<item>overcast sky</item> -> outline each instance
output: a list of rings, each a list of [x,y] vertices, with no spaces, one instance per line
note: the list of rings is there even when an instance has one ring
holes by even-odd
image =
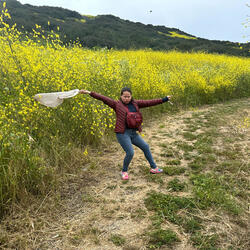
[[[41,0],[17,0],[23,4],[28,3],[37,6],[55,6],[77,11],[81,14],[96,15],[111,14],[123,19],[146,24],[161,25],[171,28],[176,28],[195,36],[212,40],[220,40],[238,42],[246,42],[250,40],[250,27],[245,28],[243,24],[250,15],[250,8],[245,5],[250,5],[250,0],[126,0]]]

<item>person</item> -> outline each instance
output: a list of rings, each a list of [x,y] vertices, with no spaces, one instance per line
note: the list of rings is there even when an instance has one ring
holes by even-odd
[[[126,154],[123,162],[123,166],[121,174],[123,180],[129,180],[128,172],[128,168],[131,161],[134,155],[134,150],[132,145],[139,147],[143,151],[146,158],[150,165],[150,173],[155,174],[161,173],[164,171],[157,167],[150,150],[149,146],[137,132],[137,131],[142,132],[141,124],[142,120],[142,116],[139,108],[149,107],[167,102],[170,98],[170,95],[160,99],[144,100],[134,100],[132,96],[132,92],[130,88],[126,87],[121,89],[120,100],[114,100],[98,93],[86,90],[80,90],[79,93],[84,94],[88,94],[92,97],[96,99],[100,100],[105,104],[115,110],[116,116],[115,132],[118,141],[121,146]],[[132,118],[129,117],[129,114],[136,115],[138,120],[134,124]],[[131,125],[131,120],[134,125]]]

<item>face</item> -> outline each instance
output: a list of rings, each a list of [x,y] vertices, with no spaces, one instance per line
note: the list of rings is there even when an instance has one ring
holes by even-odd
[[[122,95],[121,94],[121,99],[123,103],[127,104],[131,101],[132,97],[131,93],[127,91],[124,91]]]

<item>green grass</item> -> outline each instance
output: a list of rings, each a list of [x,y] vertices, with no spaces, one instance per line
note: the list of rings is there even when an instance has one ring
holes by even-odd
[[[182,141],[179,141],[175,142],[175,143],[177,147],[178,148],[183,151],[186,152],[192,152],[195,148],[194,146]]]
[[[200,232],[196,232],[195,234],[190,237],[192,238],[190,238],[193,243],[193,244],[197,249],[204,250],[218,250],[217,245],[218,239],[218,235],[214,234],[208,235],[203,234]]]
[[[183,219],[177,212],[181,209],[185,209],[189,211],[191,211],[195,208],[195,204],[193,198],[180,197],[161,193],[151,192],[153,193],[149,193],[144,201],[146,208],[151,211],[155,211],[160,219],[167,219],[171,222],[177,224],[181,224],[181,223]]]
[[[149,242],[149,248],[152,249],[158,248],[162,246],[166,245],[170,246],[177,242],[180,242],[180,240],[177,236],[176,233],[169,229],[165,230],[161,229],[159,229],[154,231],[150,233],[149,234],[150,237]]]
[[[180,182],[180,180],[176,178],[175,178],[167,184],[167,188],[171,190],[169,191],[176,191],[174,192],[183,191],[186,186],[186,183],[184,183]]]
[[[179,175],[185,173],[185,177],[189,180],[182,182],[176,177],[167,183],[166,188],[168,192],[179,192],[184,190],[191,193],[189,197],[183,197],[155,192],[148,194],[144,201],[146,208],[150,211],[154,211],[154,215],[151,218],[153,231],[162,230],[162,225],[167,221],[175,224],[180,232],[184,231],[189,237],[191,244],[197,249],[221,249],[222,243],[227,244],[229,249],[245,249],[246,244],[246,240],[239,240],[239,235],[237,243],[233,238],[230,243],[225,243],[228,239],[229,233],[222,234],[219,229],[215,227],[212,232],[209,227],[210,223],[224,223],[222,214],[226,214],[232,221],[243,229],[247,227],[246,222],[242,217],[246,216],[249,185],[248,176],[250,164],[247,158],[248,153],[247,147],[243,148],[241,141],[246,139],[246,131],[244,133],[230,125],[231,120],[238,121],[237,117],[242,114],[237,112],[240,105],[236,103],[228,106],[224,104],[213,110],[193,113],[193,118],[183,119],[187,125],[183,133],[175,132],[184,139],[182,140],[178,139],[169,145],[165,145],[166,151],[159,155],[167,159],[166,163],[170,166],[163,167],[165,175],[170,176]],[[212,216],[208,222],[207,218],[210,210],[217,215],[214,219]],[[185,162],[188,168],[183,167],[183,162]],[[194,133],[199,127],[199,134]],[[162,247],[162,244],[156,247]]]
[[[146,185],[150,187],[150,191],[144,199],[144,206],[132,207],[126,210],[130,215],[117,213],[121,210],[119,203],[123,204],[128,201],[127,196],[112,197],[112,200],[106,199],[101,200],[99,195],[90,191],[81,193],[81,201],[87,207],[98,207],[100,203],[103,208],[100,215],[103,220],[119,220],[128,218],[133,223],[149,223],[145,230],[137,235],[143,242],[141,247],[152,249],[174,249],[179,247],[178,242],[183,238],[196,249],[246,249],[247,243],[247,224],[249,180],[249,163],[247,143],[247,133],[240,129],[234,124],[241,119],[236,119],[241,113],[234,114],[233,106],[228,109],[226,103],[209,112],[195,112],[194,118],[185,120],[188,123],[183,134],[178,132],[178,139],[172,141],[176,134],[174,133],[170,143],[163,142],[156,140],[161,152],[155,160],[161,164],[165,164],[163,168],[164,173],[159,175],[151,175],[147,164],[143,164],[138,168],[130,169],[133,177],[129,182],[120,182],[120,180],[106,184],[106,192],[117,193],[119,189],[129,195],[136,195],[145,190]],[[77,230],[69,236],[68,242],[77,248],[87,236],[91,243],[101,245],[101,237],[105,237],[103,233],[94,228]],[[125,233],[121,235],[112,230],[106,238],[114,248],[133,249],[130,240]],[[100,169],[99,165],[103,166],[104,162],[100,161],[89,161],[88,165],[93,177]],[[59,167],[63,159],[57,150],[50,153]],[[0,238],[0,243],[8,245],[9,236],[6,232],[11,232],[6,230]],[[62,153],[67,155],[67,164],[71,161],[70,150],[66,150],[62,147]],[[16,240],[18,248],[23,248],[28,241],[24,240],[23,242]],[[137,176],[146,183],[137,186]],[[83,166],[84,162],[78,160],[73,164]],[[110,203],[117,205],[111,209],[107,207]],[[199,125],[199,134],[196,135],[195,131]],[[233,105],[240,105],[236,101]],[[168,130],[167,126],[161,130]],[[69,168],[67,173],[72,173]],[[227,110],[224,115],[223,109]],[[203,122],[204,118],[208,120]]]
[[[160,143],[159,146],[163,148],[167,148],[168,146],[168,144],[166,143]]]
[[[196,172],[199,172],[207,165],[208,161],[207,163],[207,159],[206,157],[196,156],[197,157],[193,157],[191,162],[188,163],[188,165],[192,170]]]
[[[131,218],[137,220],[141,220],[145,218],[147,214],[147,212],[143,209],[139,208],[132,212],[131,214]]]
[[[171,160],[170,159],[166,161],[166,164],[169,165],[181,165],[181,161],[179,159],[175,159]]]
[[[194,134],[190,132],[184,132],[183,135],[184,138],[189,141],[192,141],[197,139],[198,135]]]
[[[200,134],[197,140],[194,144],[195,149],[201,154],[213,153],[212,144],[213,146],[213,138],[217,138],[215,136],[217,135],[213,134],[215,135],[211,135],[209,132],[205,132],[207,133]]]
[[[204,165],[200,162],[196,162],[194,161],[188,164],[188,166],[195,172],[200,172],[204,167]]]
[[[135,186],[126,186],[125,189],[129,191],[135,191],[142,188]]]
[[[222,173],[231,172],[229,173],[235,174],[239,172],[239,169],[248,171],[246,170],[247,164],[245,164],[241,161],[237,159],[235,160],[227,160],[222,162],[216,166],[215,171]]]
[[[162,180],[162,175],[156,174],[150,174],[146,175],[146,180],[150,182],[156,183],[160,185],[163,185],[164,183],[163,178]]]
[[[163,173],[170,176],[177,175],[179,175],[185,173],[186,169],[187,168],[176,166],[168,166],[163,168]]]
[[[242,153],[236,150],[229,146],[225,147],[223,149],[219,150],[216,152],[217,156],[223,157],[225,159],[231,160],[235,160],[239,159],[242,155]]]
[[[183,155],[183,159],[188,160],[188,161],[192,160],[194,156],[189,152],[185,152]]]
[[[174,153],[169,151],[170,152],[165,152],[160,154],[161,157],[166,157],[166,158],[170,157],[174,157]]]
[[[230,187],[228,186],[223,178],[212,174],[199,174],[197,175],[192,175],[191,179],[193,186],[193,190],[194,196],[198,206],[202,209],[206,209],[214,206],[219,207],[233,214],[237,215],[241,212],[240,206],[235,199],[231,196],[230,191],[231,193]]]
[[[166,149],[162,149],[160,155],[161,157],[168,158],[175,158],[176,161],[176,158],[181,159],[182,157],[179,151],[175,149],[171,146],[170,145],[166,145],[166,147],[163,147]]]
[[[190,133],[196,132],[199,128],[199,125],[193,124],[191,122],[191,125],[188,121],[186,128],[186,129],[183,130]],[[194,135],[193,133],[192,135]]]
[[[193,233],[202,229],[203,228],[202,221],[200,218],[193,216],[189,217],[189,216],[185,218],[183,222],[183,227],[185,231],[185,232],[189,233]]]
[[[113,234],[110,236],[110,240],[114,245],[119,246],[121,246],[125,244],[126,240],[124,237],[118,234]]]

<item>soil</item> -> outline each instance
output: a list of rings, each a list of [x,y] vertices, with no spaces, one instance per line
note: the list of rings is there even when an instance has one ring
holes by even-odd
[[[56,199],[54,194],[49,193],[43,200],[35,201],[31,199],[30,205],[24,209],[21,205],[14,207],[13,212],[2,221],[0,229],[0,244],[5,241],[2,249],[63,249],[67,250],[80,249],[100,250],[121,249],[148,249],[148,234],[152,228],[152,222],[151,217],[154,213],[146,209],[144,202],[147,194],[154,191],[189,197],[193,194],[188,189],[181,192],[171,192],[165,185],[175,177],[163,174],[159,180],[154,178],[149,172],[149,166],[143,154],[139,149],[135,147],[135,154],[129,169],[130,181],[122,181],[120,174],[124,153],[114,137],[104,144],[101,153],[94,150],[90,151],[91,162],[81,168],[80,173],[66,175],[64,183],[57,192]],[[162,156],[162,149],[179,141],[191,142],[185,139],[182,134],[188,124],[186,120],[192,118],[193,114],[208,114],[225,104],[216,104],[162,116],[156,120],[148,120],[143,132],[145,141],[149,143],[152,153],[159,168],[166,166],[166,157]],[[249,127],[242,124],[243,120],[233,117],[217,130],[226,133],[231,133],[233,129],[245,134],[244,140],[240,140],[239,144],[249,148]],[[197,249],[192,246],[189,234],[179,229],[177,225],[171,223],[167,221],[160,226],[164,229],[172,229],[181,240],[174,245],[174,249],[179,250]],[[212,221],[209,226],[219,227],[223,233],[234,231],[236,236],[238,230],[247,230],[234,224],[229,218],[219,225]],[[229,105],[237,105],[241,102],[242,109],[238,109],[239,115],[242,111],[249,119],[249,98],[233,102]],[[199,127],[195,133],[201,133],[206,129],[202,126],[206,121],[206,116],[199,115]],[[178,175],[179,180],[189,183],[189,176],[185,173]],[[207,224],[215,216],[212,212],[205,215],[201,212],[200,216],[207,216]],[[189,160],[181,159],[181,167],[187,167]],[[118,235],[118,239],[124,239],[125,243],[115,242],[114,237]],[[176,150],[173,152],[171,159],[175,159]],[[162,246],[161,249],[171,249],[167,246]],[[218,149],[222,142],[218,141]]]

